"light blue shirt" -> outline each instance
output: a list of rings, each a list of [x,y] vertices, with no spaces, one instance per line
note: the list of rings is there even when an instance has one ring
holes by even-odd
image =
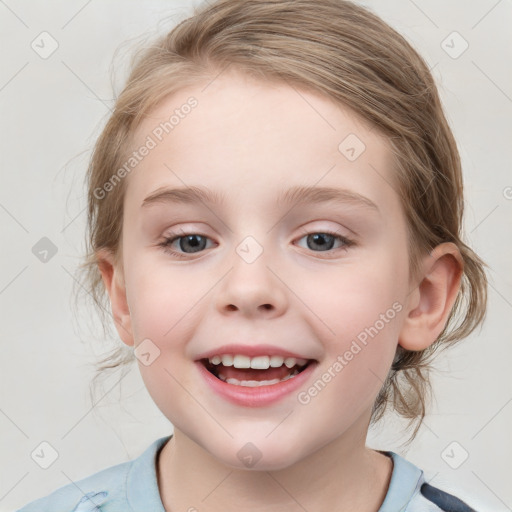
[[[158,438],[137,458],[102,470],[74,483],[62,487],[45,497],[35,500],[16,512],[165,512],[159,493],[156,470],[156,458],[159,451],[172,436]],[[385,499],[378,512],[477,512],[459,499],[426,483],[424,478],[423,471],[394,452],[382,452],[392,458],[394,466],[389,487]]]

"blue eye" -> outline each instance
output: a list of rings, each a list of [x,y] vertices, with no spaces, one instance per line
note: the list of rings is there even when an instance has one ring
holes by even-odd
[[[177,236],[172,232],[170,236],[165,238],[163,242],[159,244],[166,253],[178,258],[185,259],[189,255],[200,253],[206,249],[209,237],[196,233],[187,233]],[[314,252],[331,252],[336,249],[347,250],[347,248],[355,244],[355,242],[343,236],[333,232],[327,231],[309,233],[298,240],[307,239],[307,248]],[[333,247],[337,241],[341,242],[337,247]]]
[[[189,234],[185,234],[181,236],[172,236],[168,238],[160,245],[163,246],[166,251],[178,257],[187,257],[183,254],[194,254],[203,250],[206,248],[206,243],[209,237],[194,233]],[[174,243],[174,242],[178,242],[178,247],[182,253],[170,248]]]
[[[325,232],[319,232],[311,233],[306,235],[299,240],[306,238],[307,248],[315,251],[313,252],[326,252],[332,250],[337,239],[341,242],[341,247],[346,248],[354,244],[352,241],[345,237],[331,232],[327,231]],[[319,251],[314,250],[315,248],[319,248]]]

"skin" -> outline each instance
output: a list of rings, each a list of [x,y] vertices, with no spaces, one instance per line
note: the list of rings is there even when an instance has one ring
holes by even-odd
[[[234,511],[244,509],[259,511],[340,510],[377,511],[386,494],[392,470],[391,458],[364,446],[372,405],[388,372],[398,344],[410,350],[421,350],[432,344],[443,329],[459,288],[462,264],[457,247],[444,243],[423,258],[420,280],[409,283],[406,222],[394,181],[392,157],[387,140],[349,110],[322,96],[282,84],[257,81],[232,71],[221,74],[205,90],[205,83],[182,90],[164,99],[137,128],[134,147],[140,146],[156,126],[194,95],[199,105],[143,159],[127,178],[120,263],[116,266],[110,252],[98,251],[99,265],[110,298],[116,326],[123,342],[134,347],[148,337],[161,353],[149,366],[137,363],[148,391],[159,408],[174,426],[174,437],[164,446],[157,463],[160,494],[166,510]],[[402,308],[307,405],[299,402],[295,392],[269,407],[249,408],[229,403],[206,386],[194,363],[199,354],[226,343],[273,344],[319,360],[313,375],[301,390],[306,390],[349,348],[356,336],[397,303]],[[295,185],[324,186],[347,189],[367,197],[377,205],[378,212],[350,203],[285,206],[275,201],[279,193]],[[204,186],[226,195],[225,205],[159,203],[143,209],[140,205],[149,194],[162,187]],[[173,232],[175,236],[197,233],[208,238],[207,247],[190,255],[175,241],[171,247],[186,257],[180,260],[159,245]],[[355,161],[349,161],[337,148],[349,133],[356,134],[367,148]],[[356,242],[346,248],[339,239],[322,251],[306,235],[333,231]],[[252,236],[264,251],[249,265],[235,250],[246,236]],[[262,453],[257,465],[247,469],[236,454],[249,441]]]

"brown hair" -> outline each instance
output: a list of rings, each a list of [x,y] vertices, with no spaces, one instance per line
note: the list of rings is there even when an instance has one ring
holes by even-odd
[[[94,191],[102,188],[126,159],[134,131],[148,111],[167,95],[192,84],[212,79],[228,65],[263,80],[278,81],[319,93],[352,109],[388,138],[395,157],[396,181],[407,220],[411,279],[419,273],[419,258],[443,242],[453,242],[461,252],[464,265],[461,287],[445,328],[433,345],[426,350],[412,352],[399,347],[388,377],[375,402],[371,421],[379,420],[390,402],[398,413],[416,423],[415,435],[425,414],[426,401],[430,388],[427,372],[434,352],[467,336],[483,321],[486,312],[487,282],[482,260],[462,241],[463,189],[460,159],[454,138],[446,120],[433,78],[426,63],[403,37],[370,11],[345,0],[220,0],[197,7],[193,16],[181,22],[170,32],[136,54],[125,88],[117,98],[114,110],[96,144],[87,174],[88,208],[87,256],[83,266],[91,295],[102,312],[108,311],[108,300],[98,268],[96,250],[109,249],[119,261],[125,179],[104,197],[98,198]],[[97,365],[98,372],[128,363],[134,359],[132,352],[120,345]]]

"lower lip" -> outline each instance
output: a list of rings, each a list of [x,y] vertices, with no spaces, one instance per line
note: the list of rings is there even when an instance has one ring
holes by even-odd
[[[229,384],[219,379],[209,372],[203,364],[198,361],[199,371],[209,386],[218,394],[229,401],[237,405],[248,407],[261,407],[269,405],[282,399],[296,390],[305,383],[312,373],[317,362],[310,362],[306,369],[293,377],[282,382],[270,385],[255,387],[248,387]]]

